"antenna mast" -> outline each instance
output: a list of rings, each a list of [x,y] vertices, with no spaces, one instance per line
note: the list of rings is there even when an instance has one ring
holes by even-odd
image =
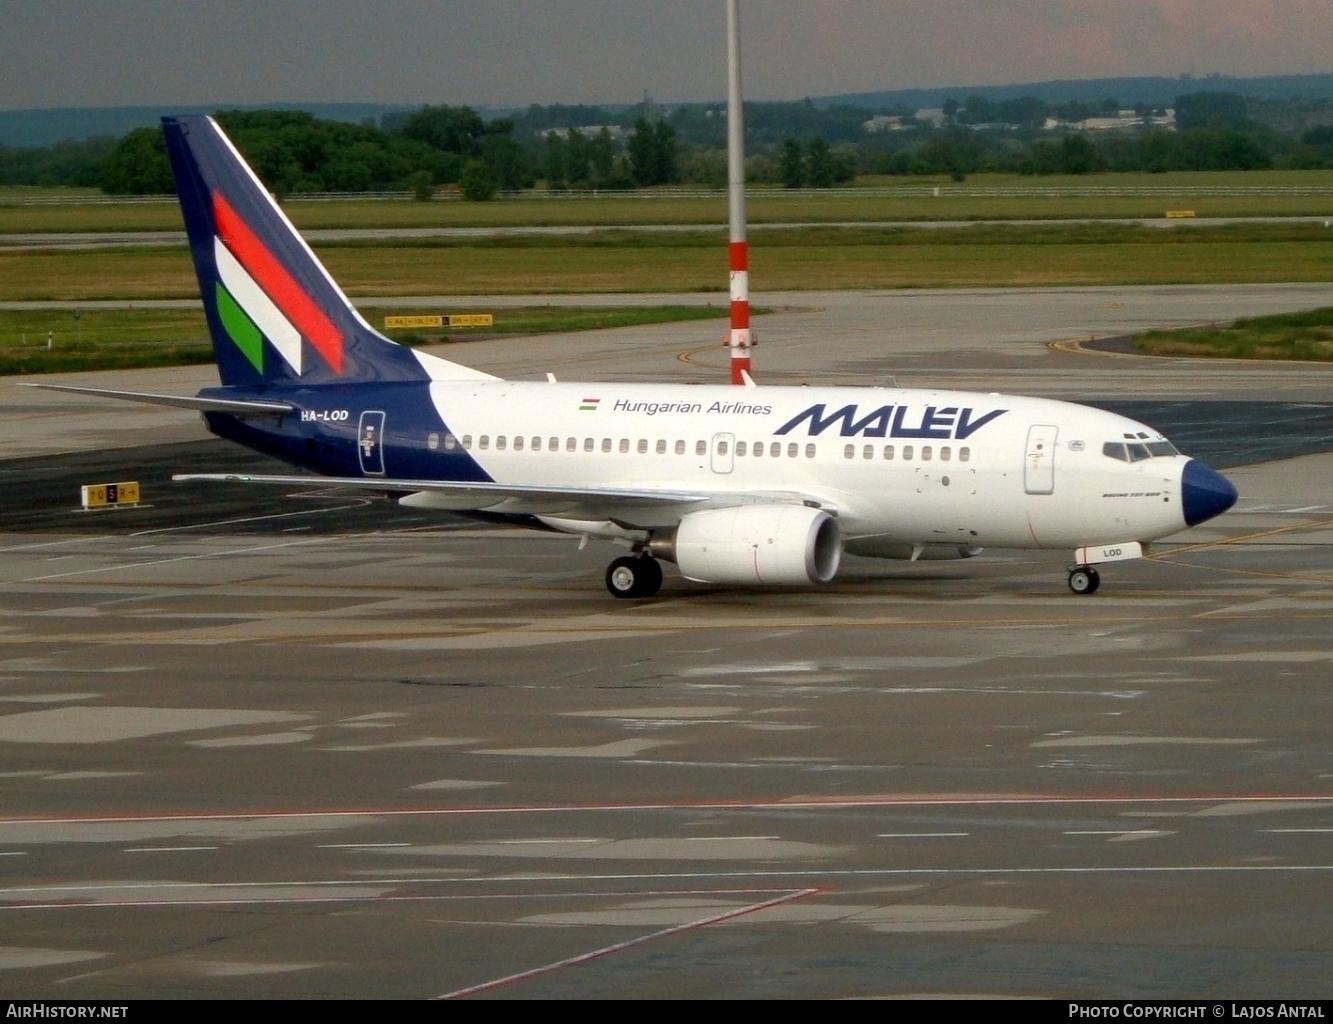
[[[727,0],[728,50],[728,183],[730,238],[729,253],[730,277],[730,328],[726,343],[731,351],[731,384],[743,385],[751,369],[750,351],[752,344],[750,317],[748,277],[748,246],[746,230],[744,136],[740,60],[740,33],[738,0]]]

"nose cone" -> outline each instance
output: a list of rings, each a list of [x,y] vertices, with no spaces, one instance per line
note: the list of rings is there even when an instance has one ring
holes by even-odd
[[[1186,524],[1191,527],[1208,520],[1230,509],[1238,498],[1237,489],[1226,477],[1196,460],[1191,460],[1184,466],[1181,489],[1183,514]]]

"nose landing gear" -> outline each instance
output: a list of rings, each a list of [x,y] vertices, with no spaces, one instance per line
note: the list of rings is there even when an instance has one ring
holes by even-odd
[[[625,599],[653,597],[658,593],[663,581],[663,571],[659,563],[648,555],[618,557],[608,565],[605,578],[608,591],[615,597]]]
[[[1071,591],[1078,595],[1088,595],[1096,592],[1100,584],[1100,576],[1096,569],[1088,565],[1079,565],[1069,570],[1068,584]]]

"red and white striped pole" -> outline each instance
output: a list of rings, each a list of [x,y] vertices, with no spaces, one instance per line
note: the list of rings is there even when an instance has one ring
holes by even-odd
[[[730,244],[729,249],[730,281],[730,329],[726,342],[731,351],[731,384],[744,385],[751,370],[750,350],[752,346],[750,323],[748,268],[748,245],[746,233],[743,113],[741,92],[740,51],[740,34],[738,0],[727,0],[728,39],[728,163]]]

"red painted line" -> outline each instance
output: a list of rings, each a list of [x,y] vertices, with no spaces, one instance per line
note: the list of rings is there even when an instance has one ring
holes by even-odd
[[[1042,806],[1114,804],[1151,804],[1291,802],[1333,802],[1333,793],[1313,794],[1212,794],[1185,796],[1119,795],[1095,796],[1067,796],[1034,794],[882,796],[808,797],[767,800],[703,801],[669,801],[650,803],[590,803],[398,808],[333,808],[322,810],[274,810],[165,814],[131,814],[79,817],[0,817],[0,826],[30,824],[99,824],[125,822],[181,822],[353,817],[472,816],[492,814],[538,814],[600,812],[640,812],[660,810],[801,810],[951,806]]]
[[[212,197],[215,226],[222,241],[286,316],[311,343],[335,372],[342,373],[343,345],[340,333],[278,260],[227,203],[220,193],[214,192]]]
[[[724,922],[827,891],[823,888],[810,888],[787,894],[781,897],[665,929],[588,952],[577,956],[466,988],[456,990],[434,998],[440,1000],[463,998],[547,974],[566,967],[580,965],[651,941]]]

